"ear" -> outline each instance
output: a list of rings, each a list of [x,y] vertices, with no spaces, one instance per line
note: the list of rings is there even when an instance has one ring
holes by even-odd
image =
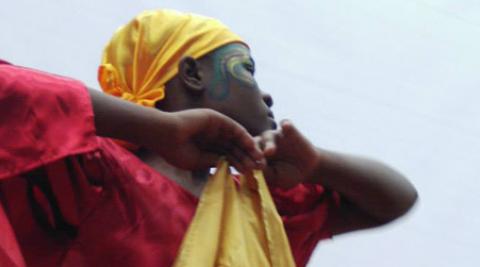
[[[202,93],[205,89],[202,78],[202,74],[200,70],[200,66],[199,62],[191,57],[189,56],[182,59],[179,64],[179,72],[178,74],[181,81],[191,93]]]

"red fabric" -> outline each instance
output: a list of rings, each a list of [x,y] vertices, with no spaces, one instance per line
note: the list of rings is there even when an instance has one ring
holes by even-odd
[[[29,69],[17,67],[7,64],[0,64],[0,86],[1,90],[0,101],[1,114],[0,119],[0,124],[2,128],[0,132],[0,179],[13,176],[57,159],[74,154],[90,151],[97,146],[94,138],[93,115],[90,105],[89,95],[85,93],[84,86],[79,82]]]
[[[93,116],[88,94],[84,87],[78,82],[32,70],[8,65],[0,65],[0,150],[0,266],[171,266],[184,235],[195,211],[197,199],[174,182],[158,173],[142,162],[134,155],[111,141],[94,136]],[[331,237],[325,226],[330,208],[336,207],[336,198],[325,193],[321,187],[301,185],[289,191],[271,190],[285,226],[298,267],[305,265],[319,239]]]
[[[331,230],[326,227],[327,223],[327,219],[331,219],[332,209],[337,209],[340,205],[340,199],[338,194],[325,190],[322,186],[310,184],[306,185],[301,184],[291,189],[286,191],[279,189],[270,189],[278,211],[282,218],[286,232],[288,236],[292,251],[297,267],[307,266],[306,265],[319,240],[331,238],[332,236]]]

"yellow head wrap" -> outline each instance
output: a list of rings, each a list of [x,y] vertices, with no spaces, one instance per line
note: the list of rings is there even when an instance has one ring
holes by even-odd
[[[165,84],[177,74],[179,61],[185,56],[190,56],[194,58],[198,58],[219,47],[232,42],[242,42],[241,38],[232,32],[219,21],[211,18],[169,10],[156,10],[143,12],[126,25],[118,29],[104,50],[101,65],[98,72],[98,80],[103,90],[107,93],[144,106],[152,107],[158,101],[165,97]]]

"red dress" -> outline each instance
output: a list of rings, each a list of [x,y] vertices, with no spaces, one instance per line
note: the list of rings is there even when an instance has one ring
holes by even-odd
[[[108,139],[96,137],[89,94],[83,84],[73,80],[0,62],[0,266],[171,266],[196,208],[197,198],[168,178],[160,174],[145,164],[133,154]],[[271,190],[278,210],[282,217],[297,266],[305,266],[318,241],[329,237],[328,220],[340,204],[337,196],[317,185],[300,185],[288,191],[276,189]]]

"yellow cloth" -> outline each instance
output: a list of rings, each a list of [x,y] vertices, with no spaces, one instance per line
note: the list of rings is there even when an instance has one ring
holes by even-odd
[[[198,58],[219,47],[232,42],[243,42],[239,36],[232,32],[218,20],[193,14],[183,13],[172,10],[156,10],[142,12],[130,22],[117,30],[112,38],[105,48],[102,59],[102,63],[98,71],[98,81],[105,92],[129,101],[145,106],[151,107],[165,96],[165,84],[177,74],[179,61],[185,56],[190,56],[194,58]]]
[[[253,177],[241,177],[238,187],[231,177],[226,162],[222,161],[219,165],[215,175],[209,179],[202,195],[193,220],[183,240],[179,254],[175,262],[174,267],[269,267],[291,267],[295,266],[285,231],[280,217],[277,212],[261,171],[256,171]]]

